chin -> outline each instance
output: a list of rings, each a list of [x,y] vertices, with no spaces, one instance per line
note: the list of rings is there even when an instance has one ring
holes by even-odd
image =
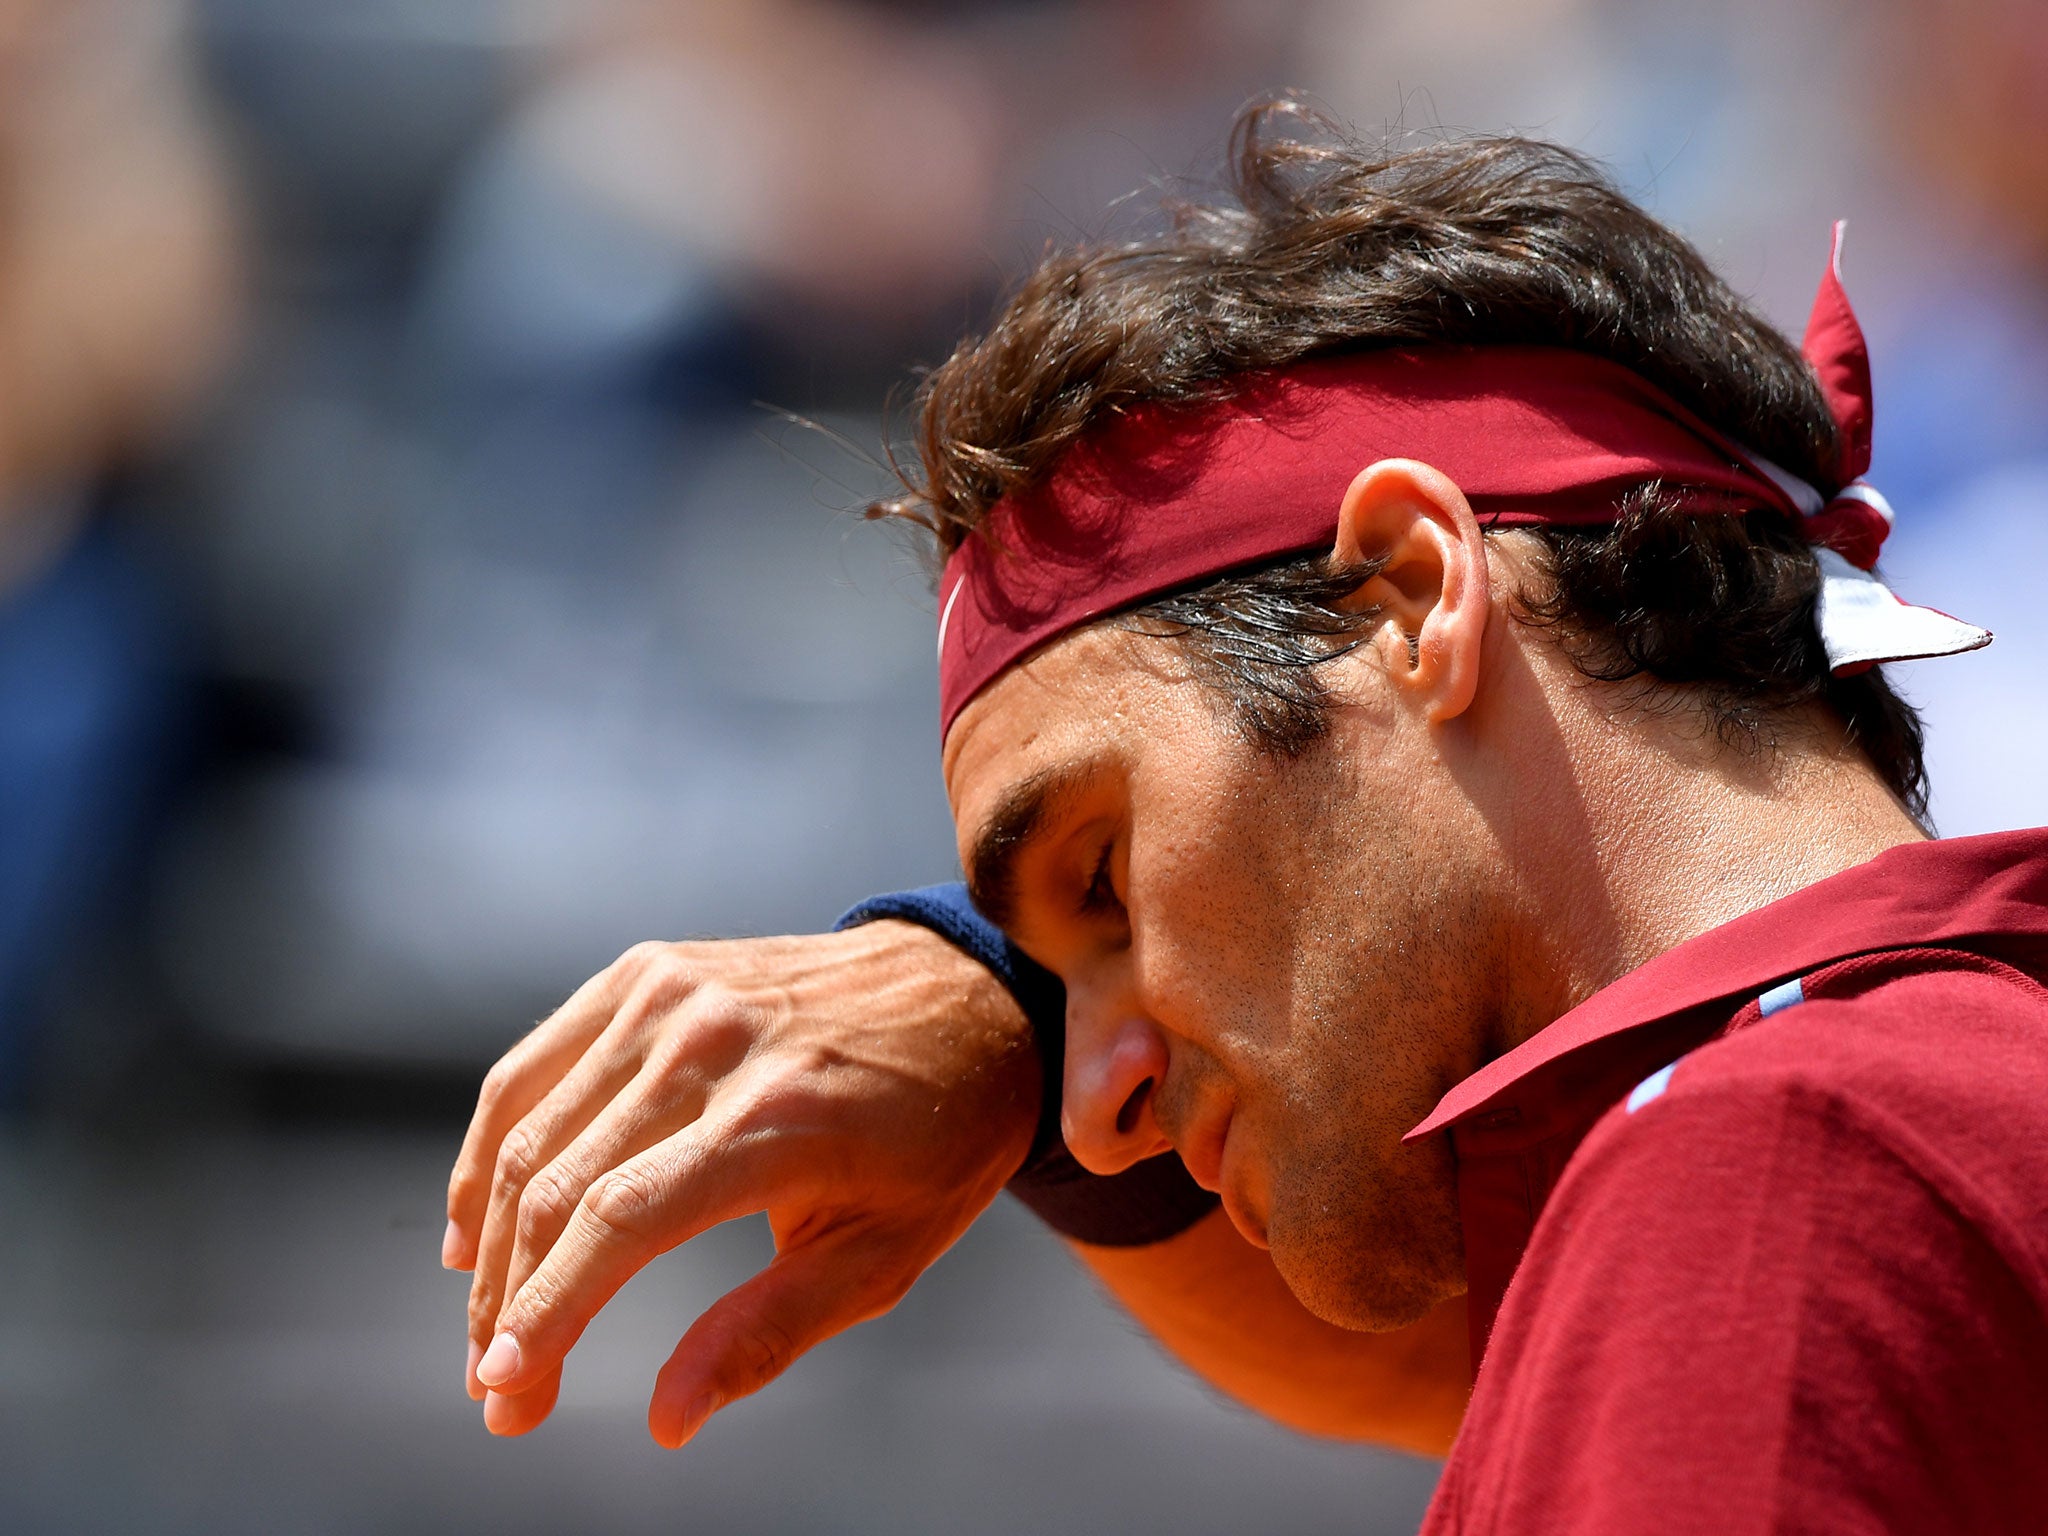
[[[1401,1329],[1415,1323],[1456,1292],[1456,1287],[1415,1275],[1334,1266],[1316,1262],[1301,1264],[1288,1262],[1292,1256],[1276,1242],[1272,1251],[1277,1268],[1301,1304],[1316,1317],[1333,1325],[1357,1331],[1381,1332]]]
[[[1273,1263],[1298,1300],[1315,1316],[1336,1326],[1362,1331],[1388,1331],[1409,1326],[1464,1289],[1459,1235],[1454,1224],[1444,1232],[1438,1222],[1396,1219],[1384,1206],[1336,1217],[1330,1204],[1318,1201],[1310,1211],[1274,1210],[1267,1231]]]

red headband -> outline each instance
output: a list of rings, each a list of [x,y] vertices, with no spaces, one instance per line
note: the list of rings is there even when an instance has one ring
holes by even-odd
[[[1093,619],[1232,569],[1331,546],[1341,500],[1357,471],[1382,458],[1412,458],[1439,468],[1461,487],[1483,525],[1596,524],[1613,520],[1619,499],[1647,481],[1660,481],[1696,513],[1738,512],[1769,505],[1805,519],[1809,536],[1868,571],[1889,528],[1890,513],[1876,493],[1854,482],[1870,461],[1870,377],[1865,343],[1839,280],[1840,224],[1804,344],[1842,433],[1832,501],[1734,442],[1630,369],[1590,354],[1558,348],[1509,346],[1378,350],[1312,360],[1280,371],[1248,373],[1227,400],[1191,407],[1140,406],[1070,448],[1045,483],[1003,498],[947,561],[940,587],[939,651],[942,737],[973,695],[1025,653]]]

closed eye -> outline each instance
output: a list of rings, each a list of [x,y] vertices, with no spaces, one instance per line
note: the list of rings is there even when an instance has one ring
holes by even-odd
[[[1079,905],[1083,913],[1093,915],[1112,911],[1121,906],[1114,887],[1111,871],[1114,841],[1106,841],[1103,846]]]

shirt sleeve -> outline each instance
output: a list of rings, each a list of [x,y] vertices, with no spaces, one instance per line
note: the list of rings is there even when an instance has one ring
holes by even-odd
[[[1508,1533],[1916,1533],[2037,1531],[2048,1502],[2048,1350],[2039,1303],[2006,1260],[1995,1211],[1977,1207],[1905,1125],[1806,1081],[1723,1072],[1693,1058],[1679,1063],[1665,1091],[1609,1113],[1580,1150],[1544,1213],[1500,1314],[1468,1417],[1425,1531]]]

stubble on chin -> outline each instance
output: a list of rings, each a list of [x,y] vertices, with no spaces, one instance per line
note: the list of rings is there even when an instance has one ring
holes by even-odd
[[[1462,1237],[1456,1211],[1455,1182],[1448,1146],[1402,1147],[1391,1166],[1340,1166],[1327,1161],[1294,1172],[1289,1196],[1277,1199],[1268,1219],[1268,1238],[1274,1263],[1303,1306],[1323,1320],[1353,1330],[1384,1331],[1406,1327],[1463,1290]]]

